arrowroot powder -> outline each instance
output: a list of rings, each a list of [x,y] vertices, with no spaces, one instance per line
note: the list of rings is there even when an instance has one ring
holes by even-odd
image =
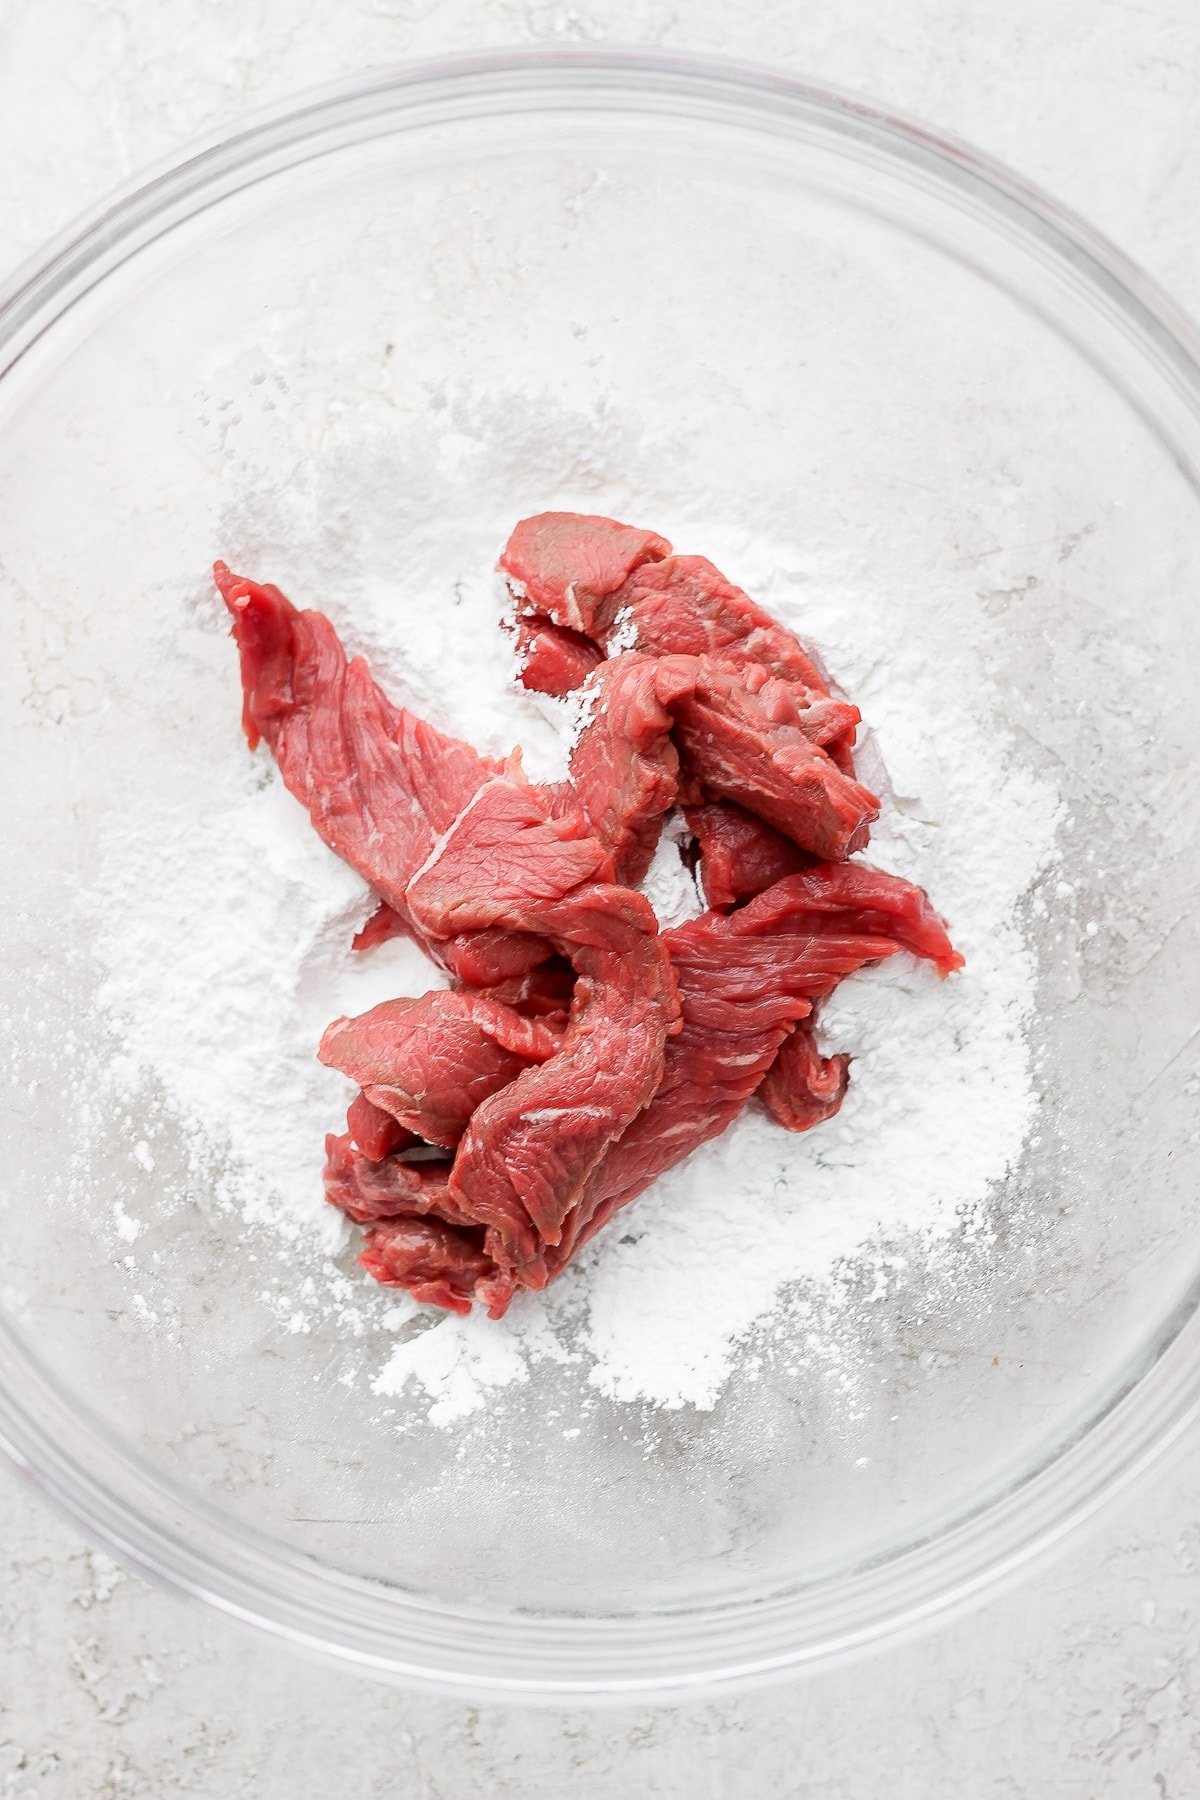
[[[812,1309],[867,1303],[902,1263],[990,1231],[988,1204],[1034,1130],[1036,1101],[1029,1027],[1036,971],[1023,926],[1029,892],[1052,865],[1060,807],[1052,788],[1018,762],[987,673],[992,625],[984,608],[932,657],[921,631],[928,601],[906,580],[871,605],[854,582],[814,579],[792,543],[590,489],[584,494],[529,492],[526,511],[553,504],[611,511],[669,534],[680,551],[706,554],[819,653],[833,678],[863,711],[859,772],[884,800],[868,858],[928,889],[967,965],[946,983],[903,954],[846,982],[820,1015],[823,1045],[852,1054],[850,1091],[838,1117],[803,1136],[788,1135],[754,1107],[619,1216],[548,1293],[520,1295],[504,1321],[446,1316],[374,1286],[347,1254],[350,1230],[322,1197],[322,1134],[339,1129],[351,1086],[314,1057],[321,1030],[333,1016],[445,983],[420,952],[402,940],[358,956],[349,942],[374,905],[363,883],[323,846],[264,751],[251,758],[240,733],[236,651],[227,645],[222,738],[212,737],[201,781],[188,771],[167,803],[113,815],[90,901],[104,976],[100,997],[115,1051],[103,1080],[114,1101],[147,1120],[135,1154],[152,1168],[156,1131],[180,1131],[190,1150],[179,1202],[214,1207],[231,1243],[254,1243],[265,1264],[261,1303],[273,1330],[337,1329],[353,1347],[341,1374],[364,1410],[452,1425],[549,1362],[579,1364],[591,1389],[617,1403],[711,1409],[736,1368],[803,1329]],[[520,743],[535,780],[561,771],[579,709],[520,692],[492,565],[506,526],[431,521],[424,540],[406,539],[404,584],[358,562],[339,570],[322,520],[386,505],[399,470],[385,438],[334,433],[305,480],[286,492],[253,479],[227,528],[229,560],[329,613],[350,649],[364,651],[393,697],[494,754]],[[702,909],[675,826],[667,829],[644,887],[664,927]],[[225,635],[222,609],[200,587],[174,624],[187,652],[163,654],[160,701],[190,679],[201,641]],[[113,1217],[114,1246],[135,1273],[149,1234],[120,1202]]]

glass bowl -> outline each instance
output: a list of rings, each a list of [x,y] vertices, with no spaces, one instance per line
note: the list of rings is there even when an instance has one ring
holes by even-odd
[[[1196,1016],[1200,1015],[1198,650],[1200,389],[1194,332],[1143,276],[1079,221],[988,160],[872,106],[758,69],[610,50],[472,56],[375,72],[259,114],[184,153],[111,199],[9,283],[0,301],[0,594],[8,653],[3,659],[4,1166],[0,1434],[12,1462],[85,1531],[152,1579],[304,1648],[425,1688],[515,1698],[670,1696],[769,1679],[862,1651],[967,1605],[1064,1540],[1193,1430],[1200,1387]],[[237,724],[233,655],[211,609],[206,570],[217,554],[320,602],[393,580],[398,608],[447,605],[404,560],[419,527],[441,519],[484,575],[514,518],[554,503],[625,513],[702,552],[725,530],[770,519],[812,594],[833,581],[877,608],[904,582],[927,659],[987,621],[991,719],[1017,767],[1058,793],[1057,860],[1019,904],[1039,970],[1028,1034],[1037,1080],[1038,1126],[980,1208],[930,1254],[918,1239],[817,1295],[752,1334],[712,1404],[659,1408],[591,1385],[586,1355],[537,1360],[470,1414],[371,1383],[401,1327],[342,1247],[290,1241],[224,1204],[219,1148],[206,1160],[149,1078],[113,1085],[119,1054],[103,1007],[106,859],[123,831],[210,786]],[[288,1308],[331,1276],[341,1306]],[[454,665],[433,672],[461,711],[471,703]],[[933,716],[951,786],[955,722]],[[177,846],[158,874],[167,895],[182,878]]]

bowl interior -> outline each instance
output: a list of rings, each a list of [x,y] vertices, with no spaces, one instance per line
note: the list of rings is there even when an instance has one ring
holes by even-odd
[[[834,1578],[937,1532],[1081,1429],[1149,1355],[1197,1267],[1197,793],[1197,496],[1149,421],[1166,403],[1103,308],[936,181],[857,153],[829,129],[766,133],[741,119],[578,102],[570,116],[532,99],[518,113],[407,121],[266,173],[147,244],[62,315],[0,384],[0,533],[3,976],[3,1307],[15,1343],[116,1443],[211,1509],[230,1538],[248,1527],[337,1577],[489,1608],[637,1614]],[[213,848],[224,809],[266,808],[277,836],[304,832],[239,742],[236,668],[205,573],[217,554],[327,610],[404,699],[492,751],[547,739],[535,709],[498,701],[508,664],[490,568],[513,520],[553,505],[631,516],[714,558],[817,640],[873,727],[892,807],[928,810],[928,883],[981,969],[1001,924],[1029,948],[1028,1109],[1011,1144],[999,1130],[986,1191],[942,1196],[939,1230],[863,1232],[862,1252],[787,1278],[772,1311],[759,1298],[726,1360],[648,1390],[613,1334],[671,1361],[655,1306],[723,1306],[719,1265],[692,1298],[664,1277],[664,1245],[689,1229],[687,1171],[629,1215],[631,1243],[601,1243],[548,1315],[532,1302],[504,1326],[438,1324],[368,1285],[326,1221],[302,1231],[291,1194],[248,1197],[220,1118],[198,1116],[234,1077],[187,1032],[171,1071],[136,955],[179,934],[167,1008],[223,989],[249,942],[281,961],[279,996],[298,1059],[349,996],[423,981],[409,951],[364,976],[304,912],[306,865],[266,861],[261,908]],[[962,773],[980,743],[1004,744],[993,850],[963,871],[962,810],[979,794]],[[807,1142],[781,1152],[780,1177],[820,1234],[839,1186]],[[944,1109],[911,1159],[914,1217],[961,1147]],[[737,1232],[754,1234],[754,1138],[721,1154]],[[334,1087],[312,1115],[285,1120],[280,1182],[338,1121]],[[1013,1120],[1011,1044],[995,1049],[996,1120]],[[243,1036],[236,1078],[254,1083],[256,1019],[231,989]],[[171,821],[207,819],[196,862]],[[268,1067],[260,1103],[277,1137]]]

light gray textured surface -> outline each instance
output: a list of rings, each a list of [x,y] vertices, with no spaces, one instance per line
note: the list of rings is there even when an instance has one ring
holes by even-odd
[[[824,1800],[1188,1799],[1200,1793],[1200,1459],[1195,1456],[1037,1581],[924,1642],[786,1690],[674,1712],[518,1713],[427,1703],[300,1663],[145,1588],[81,1545],[6,1477],[0,1488],[0,1795],[89,1800],[94,1796],[318,1797],[503,1795],[618,1800],[626,1795],[819,1796]],[[1116,6],[1089,0],[1013,0],[1003,8],[932,0],[818,0],[804,7],[791,0],[580,0],[143,0],[0,0],[0,267],[21,256],[104,188],[186,137],[251,104],[364,64],[455,47],[569,38],[654,43],[760,57],[881,98],[973,139],[1047,185],[1113,235],[1195,311],[1200,309],[1200,10],[1179,0]]]

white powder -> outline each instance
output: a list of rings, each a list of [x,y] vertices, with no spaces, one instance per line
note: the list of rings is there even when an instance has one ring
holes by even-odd
[[[186,766],[165,803],[115,818],[91,904],[106,974],[101,1000],[119,1047],[110,1075],[137,1127],[132,1156],[148,1169],[156,1132],[173,1120],[188,1145],[191,1191],[217,1203],[232,1238],[245,1227],[294,1243],[288,1288],[263,1291],[281,1330],[303,1332],[333,1318],[347,1335],[392,1331],[396,1347],[364,1368],[366,1385],[379,1399],[418,1398],[432,1423],[449,1426],[546,1363],[582,1359],[593,1387],[616,1401],[712,1407],[748,1333],[774,1315],[781,1288],[807,1282],[832,1292],[848,1264],[934,1254],[938,1244],[979,1229],[982,1205],[1018,1157],[1035,1118],[1035,1096],[1025,1030],[1034,1002],[1035,966],[1020,923],[1020,899],[1053,857],[1056,797],[1015,762],[986,686],[986,620],[931,664],[905,629],[907,596],[901,587],[884,608],[789,576],[787,551],[707,531],[702,543],[680,534],[682,549],[708,554],[816,647],[870,722],[859,767],[885,800],[870,859],[929,888],[968,964],[947,983],[903,955],[846,983],[822,1013],[822,1037],[853,1055],[851,1090],[838,1118],[803,1137],[787,1134],[754,1110],[658,1183],[545,1296],[521,1295],[504,1322],[438,1316],[345,1276],[327,1259],[345,1245],[347,1228],[321,1195],[322,1133],[339,1128],[350,1087],[313,1055],[325,1024],[389,996],[443,984],[426,958],[403,940],[358,957],[348,946],[372,904],[364,884],[324,847],[264,755],[250,759],[239,736],[236,656],[228,645],[227,731],[206,747],[202,781]],[[318,596],[352,646],[366,649],[393,694],[495,754],[521,741],[536,779],[558,772],[587,704],[539,704],[514,689],[485,548],[431,529],[430,546],[408,546],[428,592],[455,604],[410,606],[389,584],[362,577]],[[663,926],[694,915],[702,906],[671,825],[644,885]],[[222,625],[207,605],[179,626],[193,645]],[[187,652],[161,672],[165,695],[196,678]],[[121,1210],[115,1235],[144,1249],[149,1236]]]
[[[606,653],[611,658],[625,651],[636,648],[638,643],[638,630],[636,621],[631,607],[625,606],[617,610],[614,618],[612,631],[606,643]]]
[[[352,1090],[345,1079],[317,1063],[314,1050],[325,1025],[341,1012],[357,1012],[395,993],[446,984],[406,940],[396,940],[366,957],[349,952],[350,937],[374,907],[364,883],[320,842],[301,808],[274,774],[264,783],[262,767],[243,753],[213,769],[210,790],[125,817],[110,844],[93,904],[101,923],[98,951],[109,972],[99,996],[122,1042],[110,1074],[128,1096],[155,1080],[194,1147],[194,1172],[210,1168],[214,1148],[229,1157],[215,1197],[291,1236],[313,1232],[332,1250],[346,1240],[345,1222],[321,1200],[321,1133],[336,1124]],[[151,1152],[143,1139],[132,1153],[143,1169]]]
[[[642,887],[655,913],[660,929],[666,929],[683,923],[705,911],[706,904],[700,892],[696,876],[685,863],[683,853],[692,840],[681,814],[673,813],[667,820]]]

